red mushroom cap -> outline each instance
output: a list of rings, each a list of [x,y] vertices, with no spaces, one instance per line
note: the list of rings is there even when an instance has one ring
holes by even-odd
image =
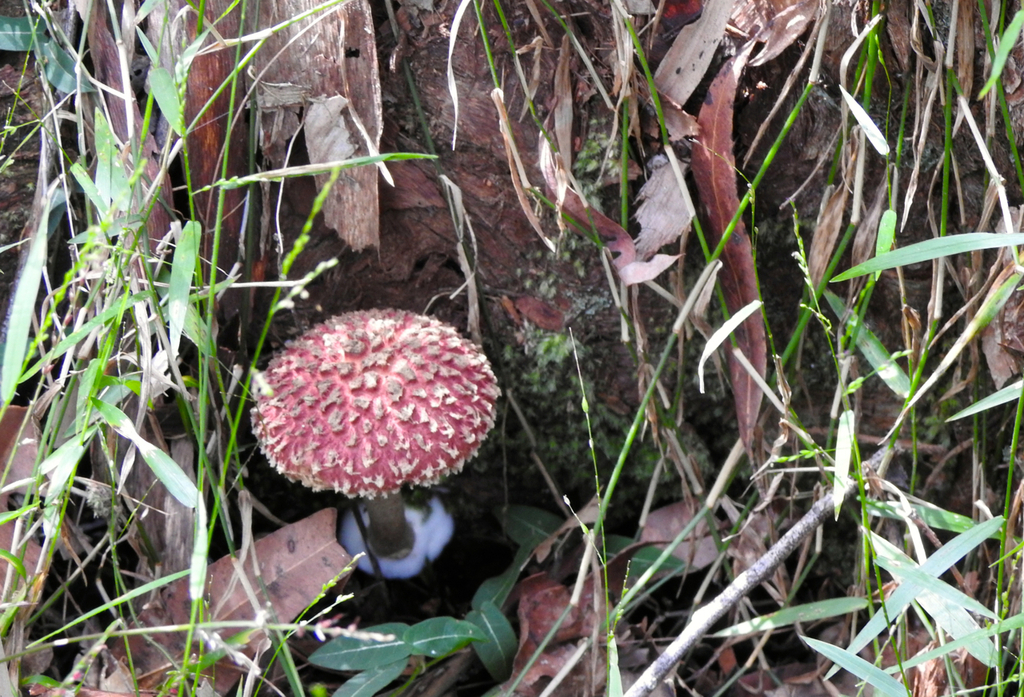
[[[271,394],[258,390],[252,416],[254,430],[264,455],[281,473],[316,490],[333,489],[350,496],[373,497],[398,490],[404,484],[432,484],[446,474],[459,472],[465,461],[474,455],[494,423],[495,401],[501,393],[487,359],[477,346],[460,336],[454,328],[431,318],[397,310],[368,310],[338,315],[311,329],[274,358],[263,375]]]

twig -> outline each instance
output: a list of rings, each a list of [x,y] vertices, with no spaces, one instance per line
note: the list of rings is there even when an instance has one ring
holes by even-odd
[[[835,501],[831,495],[825,495],[772,547],[748,569],[741,574],[718,596],[707,605],[697,610],[684,630],[667,648],[663,654],[640,676],[624,697],[647,697],[683,657],[712,626],[753,589],[771,576],[787,557],[835,511]],[[844,492],[844,500],[856,487],[852,482]]]

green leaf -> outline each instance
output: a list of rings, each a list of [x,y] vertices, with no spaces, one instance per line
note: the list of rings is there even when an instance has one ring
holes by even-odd
[[[1017,401],[1020,397],[1022,388],[1024,388],[1024,380],[1019,380],[982,399],[970,406],[958,412],[946,420],[948,422],[968,417],[994,407],[1011,402]]]
[[[91,404],[100,414],[118,433],[132,442],[136,447],[146,463],[153,471],[155,476],[164,484],[170,494],[183,505],[191,509],[195,509],[198,496],[198,490],[195,485],[169,455],[141,437],[128,417],[119,408],[92,397]]]
[[[845,315],[850,334],[854,336],[856,345],[885,384],[898,396],[904,399],[909,395],[910,389],[909,377],[876,336],[868,327],[860,322],[859,316],[853,313],[846,317],[846,309],[841,299],[830,291],[825,290],[824,296],[835,314],[842,319]]]
[[[129,199],[129,184],[122,165],[116,140],[101,110],[97,108],[95,112],[95,139],[97,163],[96,165],[95,184],[102,202],[101,214],[106,215],[109,208],[123,210]]]
[[[860,611],[867,608],[868,602],[866,598],[848,597],[841,597],[787,608],[739,623],[710,635],[715,638],[727,638],[743,636],[783,628],[799,622],[810,622]]]
[[[839,419],[835,452],[835,482],[833,488],[834,512],[836,520],[838,520],[845,496],[845,491],[849,482],[849,472],[853,451],[855,435],[854,414],[852,410],[846,410],[841,415]]]
[[[1024,23],[1024,10],[1018,10],[1000,39],[999,45],[992,62],[991,75],[978,95],[978,99],[983,98],[996,84],[1000,77],[1010,53],[1017,42]]]
[[[23,52],[31,49],[36,31],[33,26],[34,22],[26,17],[14,17],[0,16],[0,50],[8,51]]]
[[[25,359],[29,342],[29,336],[44,264],[46,260],[47,244],[46,228],[48,207],[46,205],[38,227],[32,234],[31,245],[19,277],[7,320],[7,332],[2,365],[0,369],[0,396],[5,404],[9,404],[16,393]]]
[[[897,219],[897,215],[894,210],[889,209],[884,211],[881,217],[876,238],[876,256],[889,252],[891,249],[895,239],[895,235]]]
[[[962,253],[1024,244],[1024,233],[1014,233],[1006,234],[977,232],[946,236],[928,240],[897,249],[875,257],[848,270],[833,278],[833,282],[843,281],[878,271],[913,264]]]
[[[873,147],[883,158],[889,154],[889,147],[883,134],[864,109],[844,87],[840,86],[840,90],[843,98],[847,106],[862,129]]]
[[[806,637],[801,638],[813,649],[840,667],[845,669],[860,679],[865,681],[873,687],[880,693],[892,697],[909,697],[909,690],[903,685],[882,670],[853,653],[827,643]]]
[[[407,659],[402,659],[361,672],[351,678],[333,693],[333,697],[373,697],[380,693],[403,673],[407,664]]]
[[[969,517],[951,512],[931,505],[919,502],[912,504],[912,508],[925,524],[934,529],[946,530],[956,533],[963,533],[973,529],[977,523]],[[905,520],[906,516],[898,512],[893,504],[869,499],[866,503],[869,514],[895,520]],[[998,535],[992,534],[993,539],[998,539]]]
[[[44,38],[39,41],[39,46],[44,62],[44,73],[49,83],[58,90],[68,94],[75,93],[78,89],[78,82],[76,71],[80,68],[72,57],[54,41]],[[96,90],[87,80],[82,80],[81,92],[92,92]]]
[[[970,551],[987,539],[1003,525],[1003,517],[997,517],[990,520],[973,525],[971,529],[959,535],[939,549],[919,566],[919,570],[935,577],[941,575]],[[851,642],[849,648],[850,653],[856,654],[876,637],[886,627],[886,617],[895,620],[915,597],[919,589],[914,583],[903,583],[886,600],[886,612],[876,612]]]
[[[418,623],[409,628],[403,635],[403,639],[411,648],[414,655],[421,655],[436,658],[448,655],[462,648],[472,642],[485,641],[487,637],[476,625],[470,622],[449,617],[436,617]]]
[[[524,505],[511,505],[504,511],[495,512],[498,519],[506,521],[506,535],[522,547],[534,548],[557,530],[563,522],[561,518],[544,510]]]
[[[154,98],[172,130],[180,136],[185,132],[180,100],[178,90],[170,73],[167,69],[160,67],[150,69],[149,78],[149,86]]]
[[[473,642],[484,642],[487,638],[479,628],[471,622],[453,617],[433,617],[419,622],[408,628],[402,637],[402,641],[406,642],[417,656],[428,656],[432,658],[439,658],[455,652]]]
[[[338,671],[365,670],[383,667],[398,661],[403,661],[413,653],[411,648],[402,638],[409,625],[402,623],[392,622],[360,630],[359,634],[391,635],[392,639],[370,638],[363,636],[339,636],[318,649],[309,658],[310,662],[318,666]]]
[[[72,477],[95,431],[95,427],[87,430],[81,439],[74,438],[66,442],[49,455],[40,465],[40,472],[44,474],[51,474],[45,502],[49,503],[63,491],[65,485]]]
[[[504,682],[511,674],[515,655],[518,649],[517,637],[508,619],[492,601],[484,601],[478,610],[473,610],[467,614],[466,620],[477,626],[485,636],[487,640],[473,643],[473,648],[490,675],[497,682]]]
[[[606,697],[622,697],[623,693],[623,688],[620,670],[618,664],[617,647],[613,633],[609,633],[607,644],[607,651],[608,673],[607,680],[608,686],[606,692]]]
[[[168,314],[169,336],[171,349],[170,353],[172,360],[177,356],[182,333],[185,323],[198,252],[200,235],[200,225],[194,221],[188,221],[182,228],[174,253],[168,295]]]

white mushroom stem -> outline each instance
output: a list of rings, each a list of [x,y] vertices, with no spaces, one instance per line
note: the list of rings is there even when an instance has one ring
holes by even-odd
[[[407,556],[413,548],[416,535],[407,521],[404,503],[400,490],[365,501],[365,505],[369,518],[369,522],[367,534],[369,546],[376,556],[388,559],[395,559]]]
[[[454,529],[454,521],[438,497],[433,497],[424,508],[409,507],[405,509],[405,522],[414,538],[412,549],[405,556],[388,558],[381,555],[372,542],[370,551],[375,556],[382,577],[392,579],[412,578],[421,572],[426,562],[435,560],[441,553],[452,536]],[[368,506],[364,503],[347,511],[343,518],[339,538],[345,549],[353,556],[367,551],[356,517],[360,516],[366,524],[368,538],[374,536],[373,524],[369,519]],[[374,570],[369,556],[363,555],[359,561],[359,569],[371,574]]]

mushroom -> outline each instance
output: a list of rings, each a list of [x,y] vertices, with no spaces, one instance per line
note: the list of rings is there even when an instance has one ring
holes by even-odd
[[[408,577],[417,574],[425,559],[435,559],[451,536],[452,524],[439,501],[430,503],[429,512],[406,510],[400,492],[402,485],[431,485],[447,474],[457,473],[476,452],[494,423],[495,401],[501,393],[487,359],[477,346],[464,338],[452,327],[428,317],[398,310],[355,311],[328,319],[298,338],[272,360],[262,376],[252,412],[254,431],[265,457],[280,473],[315,490],[332,489],[351,497],[364,497],[368,548],[381,561],[382,573],[390,577]],[[356,520],[350,515],[341,542],[352,555],[360,551],[361,536],[353,533]],[[430,523],[441,528],[417,532],[417,527]]]

